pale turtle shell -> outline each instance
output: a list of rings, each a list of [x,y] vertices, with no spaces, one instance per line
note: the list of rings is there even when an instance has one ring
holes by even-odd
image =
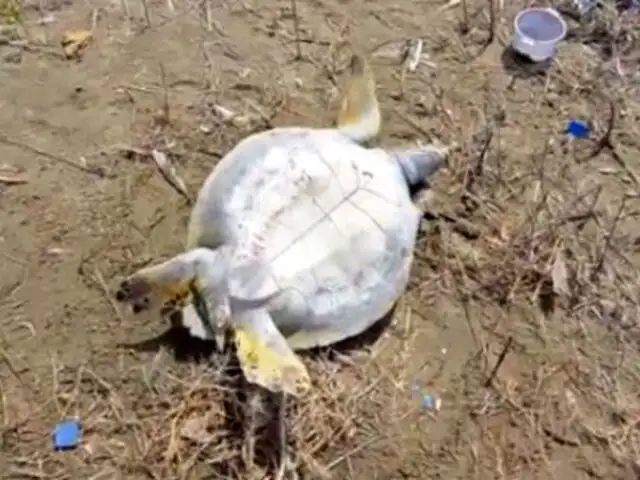
[[[303,349],[330,344],[361,333],[389,311],[407,284],[416,236],[421,214],[411,200],[407,183],[394,156],[380,149],[367,149],[333,129],[283,128],[256,134],[240,142],[217,166],[205,183],[193,211],[189,234],[188,247],[202,246],[216,248],[223,244],[234,248],[227,282],[230,297],[246,304],[265,302],[276,325],[294,349]]]

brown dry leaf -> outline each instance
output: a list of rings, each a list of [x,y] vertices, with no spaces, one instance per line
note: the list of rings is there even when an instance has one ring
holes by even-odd
[[[565,256],[560,248],[556,253],[551,272],[551,275],[553,287],[553,291],[558,295],[570,295],[571,293],[568,281],[568,271]]]
[[[165,154],[157,150],[153,149],[151,152],[151,156],[159,170],[167,182],[191,204],[191,200],[189,196],[184,182],[168,159]]]
[[[69,30],[64,32],[60,43],[62,47],[66,58],[70,59],[75,57],[78,58],[93,36],[92,32],[87,30]]]

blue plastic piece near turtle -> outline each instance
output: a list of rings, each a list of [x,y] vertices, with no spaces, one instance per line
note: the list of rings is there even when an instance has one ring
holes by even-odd
[[[435,403],[433,397],[428,394],[424,394],[422,398],[422,407],[426,409],[432,409],[435,407]]]
[[[583,139],[589,137],[590,127],[584,122],[576,120],[572,120],[568,122],[566,130],[566,134],[570,135],[576,138]]]
[[[63,450],[75,448],[78,443],[80,435],[80,426],[78,422],[74,420],[70,420],[68,421],[64,421],[56,425],[53,432],[53,442],[55,450]]]

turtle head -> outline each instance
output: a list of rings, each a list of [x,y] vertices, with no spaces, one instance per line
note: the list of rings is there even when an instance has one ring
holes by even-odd
[[[401,150],[395,150],[390,153],[397,162],[410,190],[412,194],[428,188],[428,181],[431,176],[439,170],[447,158],[450,149],[429,144],[424,146]]]
[[[376,93],[375,79],[366,58],[359,54],[354,54],[349,63],[347,76],[340,91],[340,102],[336,120],[336,124],[339,131],[353,140],[360,143],[367,142],[378,135],[381,127],[381,115]]]

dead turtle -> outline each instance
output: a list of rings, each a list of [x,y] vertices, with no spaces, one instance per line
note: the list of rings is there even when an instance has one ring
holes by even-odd
[[[341,91],[341,101],[335,128],[285,127],[254,134],[238,143],[214,168],[201,189],[191,215],[185,252],[157,265],[141,269],[122,281],[116,299],[128,302],[136,313],[156,304],[182,307],[184,324],[200,337],[209,338],[229,327],[242,369],[247,380],[275,392],[296,394],[309,386],[308,372],[294,351],[332,344],[363,332],[388,312],[406,287],[422,212],[413,195],[443,163],[447,150],[433,145],[402,149],[369,148],[363,145],[378,134],[381,122],[375,83],[370,67],[361,55],[353,55],[349,67],[349,75]],[[205,302],[213,321],[199,315],[191,293],[193,288]]]

